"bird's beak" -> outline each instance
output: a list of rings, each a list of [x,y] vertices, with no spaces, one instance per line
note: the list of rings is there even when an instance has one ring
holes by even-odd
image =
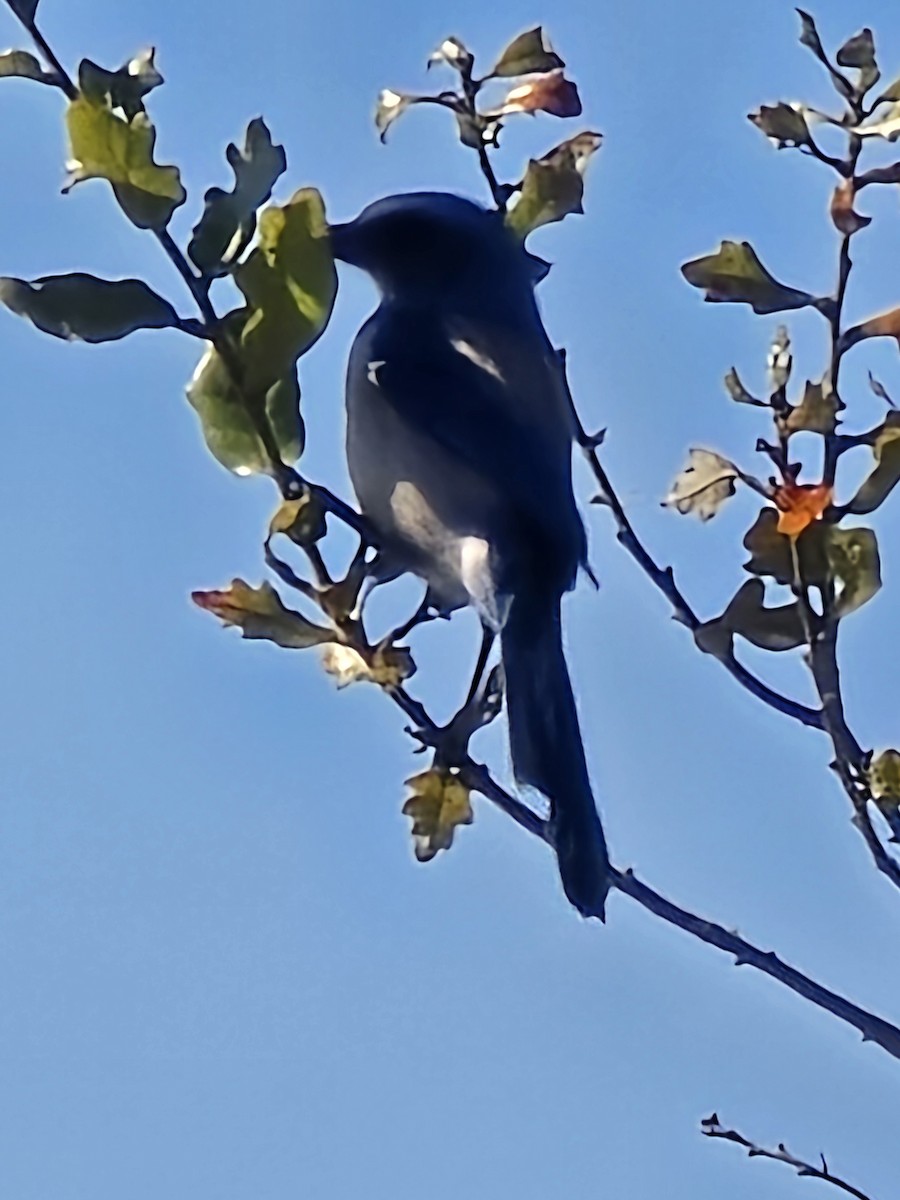
[[[329,233],[331,242],[332,252],[335,259],[357,266],[361,265],[359,258],[359,249],[356,222],[351,222],[329,225]]]

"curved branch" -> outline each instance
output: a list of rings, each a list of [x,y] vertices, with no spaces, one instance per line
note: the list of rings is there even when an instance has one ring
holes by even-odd
[[[701,1122],[701,1132],[708,1138],[730,1141],[746,1149],[749,1157],[758,1157],[787,1164],[795,1170],[799,1176],[813,1178],[829,1184],[858,1200],[873,1200],[868,1195],[841,1178],[832,1174],[823,1155],[820,1156],[819,1166],[798,1158],[789,1151],[783,1143],[779,1144],[776,1150],[768,1149],[750,1141],[736,1130],[724,1128],[720,1123],[717,1114],[713,1115]]]
[[[612,886],[661,919],[680,928],[694,937],[734,957],[736,966],[749,965],[860,1032],[864,1041],[873,1042],[900,1061],[900,1028],[862,1008],[781,960],[775,953],[758,948],[736,933],[680,907],[638,879],[631,870],[610,869]],[[452,747],[448,747],[448,765],[456,766],[462,783],[486,797],[531,834],[548,841],[548,825],[538,814],[511,795],[494,780],[487,767],[474,761],[466,752],[453,758]],[[441,729],[428,715],[426,709],[401,686],[384,688],[393,700],[416,725],[430,745],[440,745]]]

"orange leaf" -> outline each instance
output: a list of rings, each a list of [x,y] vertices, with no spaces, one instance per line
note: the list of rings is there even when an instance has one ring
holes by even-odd
[[[582,108],[576,85],[565,77],[562,68],[535,77],[513,88],[507,95],[500,108],[486,115],[490,117],[497,117],[519,112],[532,113],[543,111],[559,117],[572,117],[580,115]]]
[[[820,518],[831,502],[834,489],[824,483],[815,485],[786,484],[777,489],[775,496],[775,502],[779,510],[777,529],[780,534],[796,539],[813,521]]]
[[[854,185],[852,180],[847,180],[836,187],[832,197],[830,212],[833,223],[839,232],[849,235],[857,232],[871,223],[872,218],[860,215],[853,208],[855,193]]]

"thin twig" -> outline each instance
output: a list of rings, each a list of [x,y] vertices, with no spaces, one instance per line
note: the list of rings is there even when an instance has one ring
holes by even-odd
[[[701,1123],[701,1131],[705,1137],[733,1142],[746,1149],[749,1157],[758,1157],[786,1164],[794,1169],[800,1177],[809,1177],[829,1184],[858,1200],[873,1200],[870,1196],[831,1172],[823,1154],[819,1166],[794,1156],[781,1142],[775,1150],[766,1148],[752,1142],[736,1130],[724,1128],[720,1123],[718,1115],[714,1114]]]
[[[662,568],[655,561],[641,542],[597,454],[597,447],[603,439],[587,433],[577,411],[567,377],[565,355],[564,350],[560,354],[561,373],[575,428],[576,439],[591,470],[601,489],[601,502],[612,512],[617,528],[617,539],[669,602],[675,619],[694,633],[702,623],[676,583],[671,567]],[[769,707],[811,728],[823,729],[822,713],[778,693],[746,668],[738,660],[731,649],[716,656],[732,677],[746,690]]]

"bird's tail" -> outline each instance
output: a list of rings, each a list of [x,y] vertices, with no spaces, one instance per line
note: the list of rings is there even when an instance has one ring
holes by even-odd
[[[603,918],[605,898],[609,887],[608,861],[604,835],[590,786],[575,703],[563,649],[560,613],[560,596],[551,593],[515,595],[502,631],[502,649],[512,758],[515,775],[521,783],[535,787],[549,799],[551,832],[565,894],[582,915]]]

